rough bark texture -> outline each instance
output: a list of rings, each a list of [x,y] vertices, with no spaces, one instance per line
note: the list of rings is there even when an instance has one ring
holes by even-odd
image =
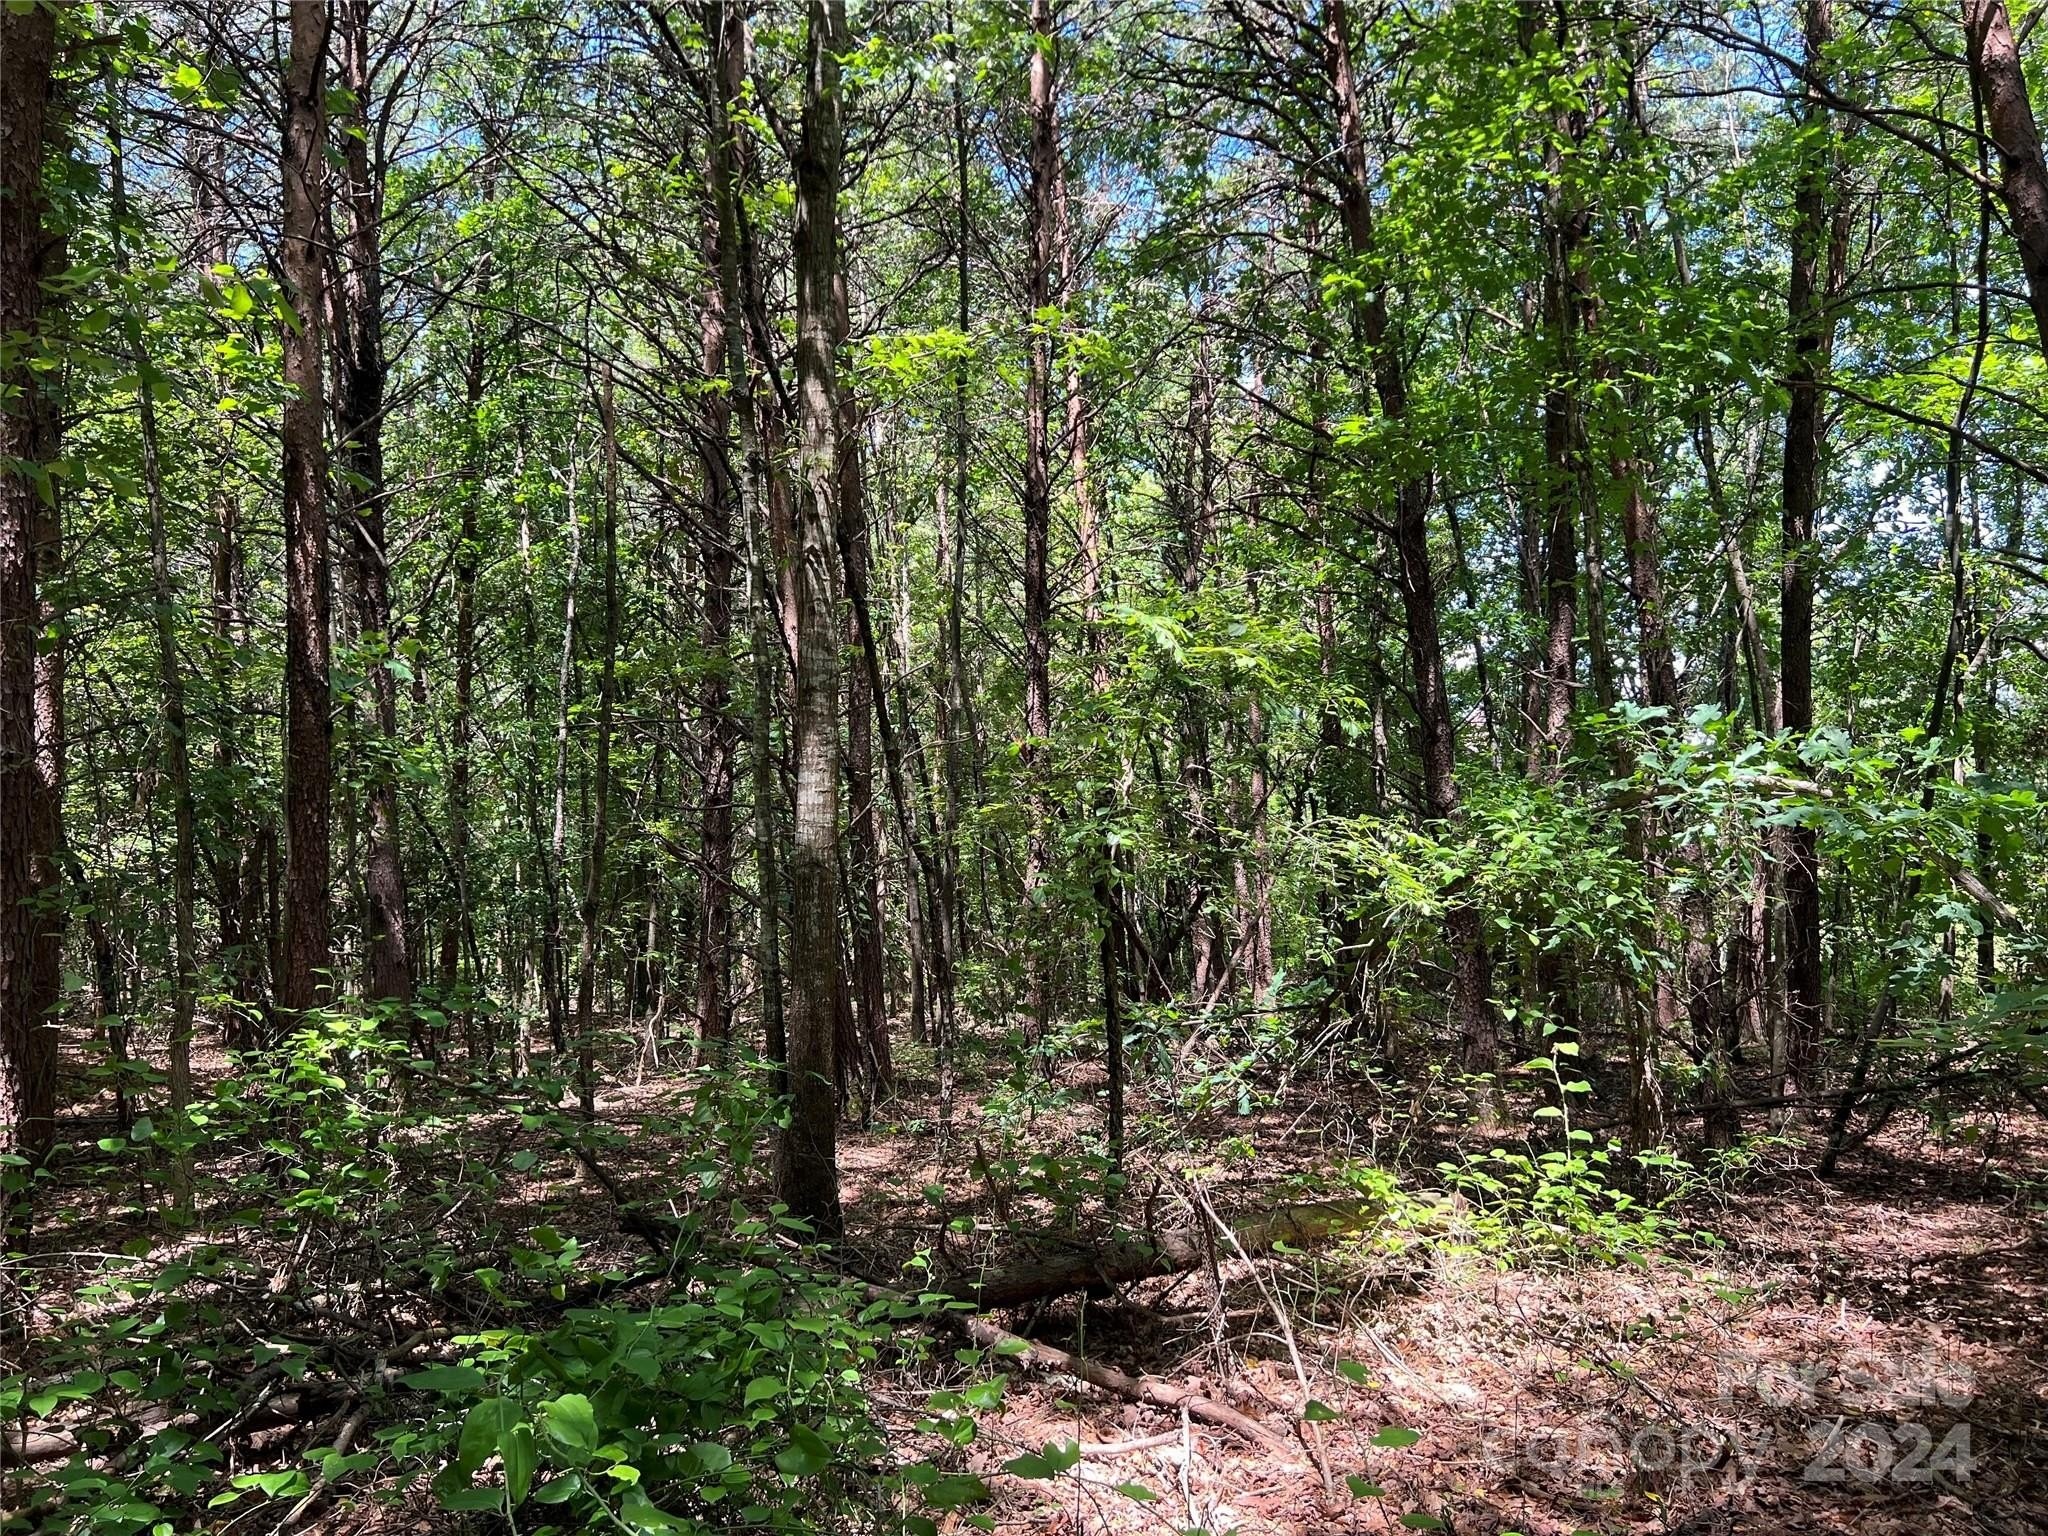
[[[850,668],[847,679],[846,773],[850,864],[853,883],[850,903],[852,964],[850,1054],[838,1062],[841,1079],[865,1078],[871,1091],[885,1086],[894,1075],[885,993],[886,954],[881,885],[883,846],[874,761],[874,730],[877,713],[887,706],[876,672],[863,665]],[[870,585],[871,543],[860,449],[860,411],[849,376],[842,374],[837,381],[839,473],[839,535],[847,593],[864,603]],[[851,319],[844,259],[835,282],[834,330],[836,347],[846,345]],[[846,637],[849,647],[862,645],[861,626],[872,621],[848,604]]]
[[[325,275],[322,235],[327,184],[325,52],[330,21],[325,5],[288,5],[290,42],[285,88],[281,268],[292,317],[283,332],[283,374],[288,391],[282,425],[286,579],[285,735],[283,768],[286,844],[283,890],[283,965],[278,980],[278,1004],[290,1014],[314,1007],[327,997],[331,979],[330,914],[331,731],[327,455],[324,435],[323,350]]]
[[[1832,206],[1836,198],[1834,153],[1824,108],[1810,87],[1802,116],[1813,132],[1796,185],[1787,319],[1791,338],[1781,504],[1784,556],[1780,592],[1780,680],[1783,726],[1797,737],[1813,730],[1812,638],[1816,553],[1815,521],[1821,495],[1821,464],[1825,423],[1822,385],[1830,363],[1833,324],[1829,305],[1842,263]],[[1784,1062],[1794,1092],[1814,1086],[1823,1027],[1821,913],[1817,834],[1810,826],[1785,829],[1783,870],[1786,1008]],[[1804,10],[1805,54],[1809,69],[1818,70],[1832,34],[1832,0],[1808,0]]]
[[[388,374],[383,337],[382,229],[385,179],[381,145],[383,129],[374,116],[371,0],[339,0],[334,35],[338,79],[354,101],[341,143],[341,212],[345,217],[342,270],[335,294],[338,452],[350,476],[344,500],[355,567],[357,643],[387,653],[393,642],[383,434]],[[414,976],[408,936],[407,890],[399,825],[397,679],[390,667],[378,663],[367,671],[375,745],[369,755],[364,797],[368,821],[364,854],[365,934],[365,995],[403,1010],[412,1002]]]
[[[1027,914],[1025,967],[1026,1003],[1033,1039],[1043,1038],[1051,1014],[1043,905],[1050,854],[1050,807],[1046,781],[1051,734],[1051,607],[1049,577],[1051,506],[1050,396],[1052,387],[1053,337],[1039,317],[1053,302],[1059,149],[1052,55],[1054,46],[1051,0],[1031,0],[1027,108],[1030,128],[1025,299],[1029,335],[1024,401],[1025,450],[1021,514],[1023,526],[1022,571],[1025,669],[1024,736],[1019,754],[1027,785],[1029,825],[1023,891]]]
[[[485,388],[486,352],[480,317],[471,337],[465,367],[465,461],[471,473],[462,495],[453,568],[455,620],[455,647],[448,798],[448,848],[456,911],[449,917],[449,930],[461,932],[461,950],[471,958],[471,985],[480,987],[471,874],[471,785],[476,733],[475,693],[477,669],[477,589],[481,551],[478,516],[485,472],[481,411]],[[465,1039],[474,1054],[477,1043],[470,1036],[472,1014],[466,997],[458,1013]],[[459,962],[444,967],[443,986],[453,990],[460,978]]]
[[[695,1020],[700,1041],[724,1041],[730,1031],[734,797],[741,723],[734,709],[728,664],[733,630],[733,592],[735,576],[734,515],[740,495],[728,452],[732,412],[727,394],[712,394],[707,401],[707,435],[712,445],[703,454],[706,488],[699,538],[704,587],[698,639],[709,668],[703,686],[704,740],[701,801]],[[722,285],[707,293],[701,315],[701,345],[706,378],[728,378],[728,311]],[[719,269],[716,229],[710,232],[713,270]]]
[[[2002,165],[2001,192],[2017,244],[2041,347],[2048,356],[2048,166],[2025,80],[2018,46],[2004,0],[1963,0],[1963,17],[1970,73]]]
[[[160,698],[162,768],[170,788],[173,813],[173,972],[171,1029],[167,1045],[167,1087],[173,1121],[183,1118],[191,1097],[190,1059],[198,978],[195,929],[196,821],[183,668],[176,642],[177,595],[170,566],[167,499],[164,488],[155,389],[157,376],[139,313],[130,310],[125,321],[126,338],[136,366],[140,459],[149,519],[149,551]],[[110,212],[109,246],[116,270],[125,281],[130,275],[124,239],[128,210],[126,168],[118,100],[110,93],[108,116]],[[181,1153],[173,1161],[173,1186],[181,1205],[190,1202],[190,1157]]]
[[[0,1150],[39,1154],[49,1147],[53,1134],[55,1037],[36,983],[47,924],[37,908],[39,823],[47,817],[46,792],[37,761],[37,542],[44,511],[37,477],[19,466],[40,464],[45,446],[41,400],[23,357],[10,353],[0,397]],[[11,6],[0,12],[0,335],[36,334],[42,314],[41,270],[46,250],[40,182],[54,45],[55,11],[40,6],[22,12]]]
[[[790,874],[792,944],[788,1011],[789,1122],[777,1145],[777,1195],[822,1238],[836,1241],[839,1231],[833,1017],[841,983],[838,941],[838,829],[842,615],[837,520],[840,472],[834,334],[834,287],[838,274],[837,206],[841,153],[838,50],[845,25],[840,0],[810,0],[807,11],[803,116],[795,166],[796,214],[795,243],[800,487],[796,550],[797,644],[794,719],[796,774]]]
[[[599,403],[603,431],[602,558],[603,603],[598,718],[588,840],[580,905],[580,940],[575,1024],[579,1105],[586,1117],[594,1113],[595,989],[609,838],[609,805],[619,623],[617,531],[618,466],[618,428],[611,369],[606,366],[600,388]]]
[[[751,779],[754,813],[757,912],[756,957],[765,1049],[772,1061],[781,1062],[786,1050],[781,976],[779,798],[772,747],[772,713],[776,696],[776,639],[766,500],[771,474],[762,433],[754,350],[749,337],[754,276],[740,199],[749,173],[745,134],[733,119],[744,86],[747,43],[743,10],[730,0],[707,5],[703,24],[712,68],[701,76],[710,131],[710,161],[720,308],[726,320],[723,354],[728,399],[740,457],[730,476],[746,544],[749,606],[752,701]],[[698,1026],[706,1055],[721,1051],[730,1026],[730,1005],[706,1011],[700,989]]]
[[[1209,1234],[1199,1229],[1182,1232],[1125,1233],[1105,1241],[1045,1239],[1039,1246],[1059,1250],[1034,1260],[1009,1264],[998,1270],[941,1279],[932,1287],[984,1308],[1016,1306],[1077,1290],[1112,1287],[1151,1277],[1206,1267],[1217,1250]],[[1383,1206],[1367,1199],[1282,1205],[1230,1221],[1235,1247],[1252,1256],[1269,1252],[1280,1243],[1303,1249],[1330,1238],[1366,1231],[1382,1218]]]

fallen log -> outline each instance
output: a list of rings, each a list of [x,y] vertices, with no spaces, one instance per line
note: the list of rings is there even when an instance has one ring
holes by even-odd
[[[931,1287],[981,1308],[1007,1308],[1074,1291],[1103,1289],[1206,1266],[1214,1247],[1199,1227],[1186,1232],[1120,1235],[1086,1247],[1081,1239],[1050,1239],[1068,1243],[1072,1250],[973,1274],[964,1273],[935,1279]],[[1229,1222],[1235,1248],[1250,1256],[1268,1253],[1283,1244],[1301,1247],[1371,1229],[1385,1213],[1378,1201],[1356,1199],[1284,1205]]]
[[[1244,1414],[1201,1393],[1151,1376],[1135,1376],[1104,1364],[1010,1332],[979,1315],[944,1310],[935,1320],[958,1329],[970,1340],[1019,1366],[1068,1375],[1119,1397],[1176,1412],[1186,1412],[1191,1418],[1229,1431],[1287,1461],[1300,1463],[1300,1448]],[[889,1293],[905,1301],[914,1300],[899,1293]]]

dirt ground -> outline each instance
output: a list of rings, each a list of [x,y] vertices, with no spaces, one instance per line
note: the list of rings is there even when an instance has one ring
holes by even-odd
[[[2048,1230],[2041,1219],[2048,1126],[1979,1121],[1941,1134],[1903,1117],[1822,1182],[1789,1143],[1747,1178],[1693,1198],[1674,1237],[1652,1255],[1528,1259],[1445,1233],[1372,1232],[1334,1249],[1252,1261],[1221,1252],[1214,1268],[1066,1297],[1003,1317],[1016,1332],[1225,1401],[1285,1439],[1290,1455],[1051,1374],[1017,1373],[962,1460],[995,1490],[982,1512],[1009,1536],[1189,1531],[1264,1536],[1440,1529],[1472,1536],[1671,1532],[2048,1533]],[[1089,1117],[1071,1108],[999,1127],[964,1106],[942,1156],[927,1102],[908,1095],[877,1105],[868,1129],[846,1131],[841,1149],[850,1250],[865,1274],[887,1280],[950,1219],[952,1260],[1017,1257],[1041,1215],[1035,1195],[1005,1189],[995,1142],[1056,1154],[1078,1147]],[[1342,1168],[1389,1167],[1414,1191],[1461,1132],[1425,1124],[1391,1135],[1383,1104],[1336,1099],[1325,1085],[1290,1089],[1265,1110],[1173,1125],[1134,1113],[1148,1179],[1125,1193],[1126,1221],[1191,1221],[1193,1186],[1223,1213],[1254,1212]],[[653,1081],[605,1091],[599,1116],[623,1134],[612,1172],[634,1199],[659,1200],[682,1149],[648,1127],[675,1090]],[[506,1182],[494,1218],[516,1224],[520,1199],[540,1201],[596,1254],[633,1255],[604,1188],[582,1174],[576,1189]],[[942,1350],[935,1363],[880,1372],[870,1392],[909,1461],[932,1450],[915,1427],[929,1392],[956,1369]],[[353,1497],[297,1527],[342,1535],[459,1529],[422,1504]],[[86,1210],[43,1241],[50,1254],[111,1250],[144,1219],[132,1209],[101,1224]],[[1006,1459],[1070,1440],[1084,1449],[1072,1471],[1036,1482],[1003,1473]],[[39,1309],[61,1317],[65,1290],[46,1274]]]
[[[1354,1243],[1338,1252],[1252,1262],[1221,1256],[1215,1272],[1152,1280],[1109,1294],[1073,1297],[1008,1318],[1019,1332],[1219,1397],[1301,1443],[1292,1464],[1217,1430],[1056,1377],[1018,1376],[968,1460],[996,1489],[997,1528],[1014,1536],[1192,1530],[1253,1536],[1439,1528],[1472,1536],[1671,1532],[2048,1533],[2048,1229],[2039,1217],[2048,1126],[1982,1120],[1937,1137],[1924,1122],[1898,1122],[1821,1181],[1793,1147],[1731,1189],[1701,1196],[1676,1215],[1706,1235],[1619,1262],[1512,1263],[1454,1242]],[[1180,1142],[1227,1155],[1159,1159],[1201,1183],[1219,1211],[1257,1211],[1306,1172],[1377,1155],[1420,1184],[1439,1148],[1425,1136],[1387,1143],[1372,1113],[1304,1092],[1265,1112],[1183,1129]],[[876,1272],[922,1216],[920,1188],[941,1176],[929,1137],[885,1129],[849,1134],[841,1147],[851,1242]],[[1075,1470],[1048,1482],[1002,1476],[1001,1462],[1054,1440],[1088,1447]],[[970,1190],[978,1227],[1013,1230],[1029,1220]],[[1176,1186],[1169,1177],[1129,1197],[1162,1226]],[[1032,1145],[1056,1146],[1075,1128],[1057,1119],[1033,1127]],[[884,1390],[914,1420],[923,1384]],[[1299,1423],[1310,1398],[1335,1414],[1314,1426]]]

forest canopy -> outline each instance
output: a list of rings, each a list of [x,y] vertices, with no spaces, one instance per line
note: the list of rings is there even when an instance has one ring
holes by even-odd
[[[2048,918],[2048,181],[2031,2],[1432,0],[573,0],[6,0],[0,39],[0,1531],[1631,1530],[1733,1508],[1771,1476],[1820,1529],[2038,1530]],[[1851,1299],[1902,1400],[1815,1453],[1753,1368],[1841,1348]],[[1528,1414],[1580,1425],[1575,1456],[1498,1464],[1496,1433],[1582,1336],[1594,1378],[1638,1399],[1615,1461],[1554,1394]],[[1645,1467],[1642,1424],[1687,1447],[1709,1389],[1683,1371],[1719,1371],[1718,1457]],[[1482,1294],[1577,1295],[1575,1321],[1523,1336]]]

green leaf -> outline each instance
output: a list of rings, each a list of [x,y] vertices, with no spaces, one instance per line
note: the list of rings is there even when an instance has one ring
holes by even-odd
[[[532,1497],[535,1504],[550,1505],[564,1503],[584,1487],[583,1479],[580,1473],[569,1472],[548,1482],[535,1490]]]
[[[452,1469],[461,1474],[473,1472],[498,1451],[500,1441],[519,1420],[519,1406],[503,1398],[491,1398],[475,1404],[466,1415],[458,1435],[457,1456]]]
[[[1354,1497],[1362,1499],[1385,1497],[1384,1489],[1363,1477],[1352,1473],[1345,1478],[1346,1485]]]
[[[1411,1512],[1401,1516],[1398,1523],[1405,1528],[1420,1530],[1441,1530],[1446,1529],[1445,1523],[1436,1517],[1420,1512]]]
[[[987,1498],[989,1493],[987,1485],[980,1477],[969,1474],[954,1474],[939,1478],[923,1491],[923,1497],[927,1504],[936,1509],[953,1509],[965,1504]]]
[[[531,1425],[521,1417],[499,1439],[499,1452],[505,1467],[507,1491],[514,1507],[525,1500],[537,1465],[537,1453]]]
[[[778,1377],[760,1376],[749,1381],[744,1394],[744,1404],[748,1406],[779,1396],[784,1390],[784,1383]]]
[[[1419,1432],[1405,1427],[1387,1426],[1377,1433],[1369,1443],[1373,1446],[1387,1448],[1404,1448],[1418,1443],[1422,1438]]]
[[[1126,1482],[1116,1485],[1116,1491],[1138,1502],[1152,1502],[1160,1498],[1158,1494],[1144,1485]]]
[[[1341,1416],[1336,1410],[1320,1400],[1309,1399],[1304,1408],[1301,1418],[1310,1423],[1324,1423],[1338,1420]]]
[[[800,1424],[792,1427],[790,1445],[776,1455],[775,1463],[779,1470],[790,1476],[802,1478],[816,1476],[831,1462],[831,1448],[814,1430]]]
[[[569,1393],[542,1403],[541,1410],[544,1428],[550,1440],[562,1447],[587,1459],[597,1451],[599,1437],[594,1410],[588,1397],[579,1393]]]
[[[724,1471],[732,1465],[733,1457],[729,1449],[718,1443],[705,1441],[693,1444],[689,1449],[689,1454],[702,1475],[714,1476]]]
[[[631,1528],[646,1531],[680,1530],[689,1528],[689,1522],[655,1506],[641,1488],[634,1486],[627,1489],[623,1495],[618,1513],[621,1521]]]

